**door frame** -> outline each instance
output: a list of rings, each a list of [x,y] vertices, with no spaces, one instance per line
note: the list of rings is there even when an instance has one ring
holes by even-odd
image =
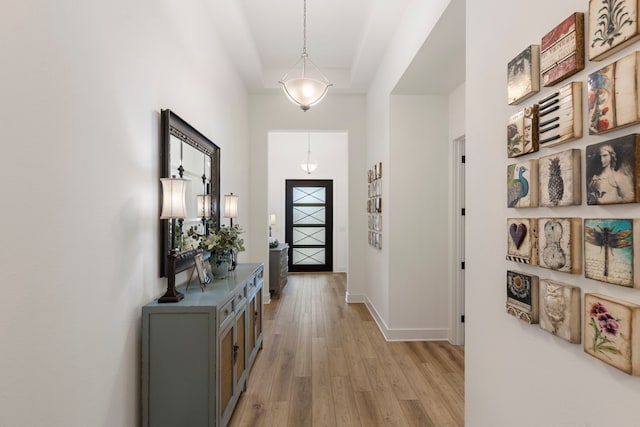
[[[464,320],[465,308],[465,220],[466,216],[465,201],[465,166],[466,162],[465,151],[465,134],[452,140],[451,159],[452,182],[451,187],[451,198],[452,220],[451,229],[452,253],[450,293],[450,309],[451,317],[450,342],[455,345],[464,345],[465,339],[465,324]]]
[[[285,182],[285,241],[289,243],[289,271],[296,272],[333,272],[333,180],[330,179],[326,180],[314,179],[310,180],[302,179],[287,179]],[[293,265],[293,250],[294,246],[293,235],[293,208],[292,191],[293,187],[318,187],[320,186],[325,187],[326,194],[325,195],[326,206],[325,223],[326,230],[325,235],[325,264],[319,268],[319,265]]]

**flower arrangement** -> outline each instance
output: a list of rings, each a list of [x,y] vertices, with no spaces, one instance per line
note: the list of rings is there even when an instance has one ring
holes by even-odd
[[[214,254],[227,253],[231,253],[231,251],[240,252],[244,251],[244,240],[240,238],[240,234],[245,233],[243,229],[237,225],[230,227],[223,225],[218,229],[212,229],[207,236],[200,239],[199,248]]]

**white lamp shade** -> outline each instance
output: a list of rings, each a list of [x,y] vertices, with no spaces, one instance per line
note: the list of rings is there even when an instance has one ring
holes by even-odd
[[[238,218],[238,200],[239,196],[231,194],[224,196],[225,200],[224,215],[225,218]]]
[[[205,218],[209,218],[210,216],[211,200],[209,195],[197,195],[197,215]]]
[[[283,89],[288,98],[293,102],[301,107],[305,111],[322,100],[328,91],[328,85],[316,79],[305,77],[301,77],[279,82],[283,85]]]
[[[269,225],[275,225],[276,223],[276,214],[274,213],[270,213],[269,216]]]
[[[318,166],[318,162],[311,160],[307,161],[307,160],[300,162],[300,166],[302,170],[309,174],[310,174],[316,170]]]
[[[177,219],[186,217],[186,207],[185,202],[186,186],[187,180],[180,178],[161,178],[162,189],[163,193],[163,199],[161,215],[160,219]]]

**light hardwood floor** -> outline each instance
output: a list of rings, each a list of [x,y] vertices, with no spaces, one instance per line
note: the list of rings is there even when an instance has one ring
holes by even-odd
[[[464,348],[444,342],[386,342],[364,304],[346,304],[345,299],[345,276],[341,274],[291,274],[280,299],[273,299],[264,309],[264,344],[248,380],[247,391],[242,395],[229,426],[271,427],[336,426],[394,426],[447,427],[464,425]]]

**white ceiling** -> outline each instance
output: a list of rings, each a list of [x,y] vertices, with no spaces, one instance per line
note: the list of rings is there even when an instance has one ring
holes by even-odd
[[[307,0],[307,49],[309,57],[334,85],[331,93],[365,93],[387,47],[402,19],[410,0]],[[216,27],[250,93],[265,93],[279,88],[278,81],[299,60],[303,44],[303,0],[227,0],[213,2],[212,7]],[[453,0],[445,13],[396,89],[393,93],[440,93],[445,88],[455,88],[464,81],[464,27],[458,24],[464,20],[464,0]]]

